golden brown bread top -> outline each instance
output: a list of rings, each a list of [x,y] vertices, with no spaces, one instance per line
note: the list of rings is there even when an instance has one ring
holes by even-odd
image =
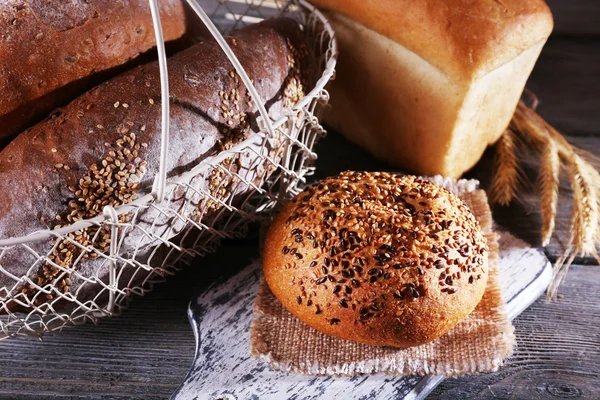
[[[110,0],[64,0],[42,1],[7,0],[0,3],[0,91],[4,95],[0,99],[0,115],[6,114],[31,101],[40,98],[69,83],[86,77],[91,74],[123,64],[154,46],[155,38],[148,0],[129,0],[123,3]],[[168,41],[181,37],[185,31],[185,18],[183,5],[180,0],[158,1],[161,16],[164,38]]]
[[[264,277],[273,293],[289,311],[314,328],[331,335],[368,344],[407,347],[428,342],[444,334],[474,309],[484,293],[487,280],[487,243],[474,216],[460,200],[448,191],[428,181],[414,177],[387,173],[346,172],[337,177],[327,179],[305,190],[288,203],[274,221],[267,235],[263,256]]]
[[[341,13],[416,53],[447,75],[458,81],[471,80],[477,76],[481,76],[511,60],[536,43],[546,39],[552,31],[553,23],[551,12],[543,0],[451,0],[447,1],[431,0],[310,0],[316,5],[325,9]]]

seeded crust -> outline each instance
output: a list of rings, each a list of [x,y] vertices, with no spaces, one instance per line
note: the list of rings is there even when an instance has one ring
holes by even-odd
[[[446,333],[473,310],[482,298],[488,278],[488,247],[477,220],[466,206],[449,191],[428,181],[411,176],[388,173],[345,172],[338,176],[326,179],[298,194],[273,221],[266,237],[263,258],[263,272],[271,291],[291,313],[310,326],[327,334],[367,344],[405,348],[429,342]]]
[[[117,207],[149,193],[159,165],[161,124],[160,87],[158,65],[154,62],[134,69],[100,85],[19,136],[0,153],[0,188],[5,195],[0,205],[0,238],[18,237],[43,229],[52,229],[101,215],[105,205]],[[169,178],[187,170],[202,160],[247,139],[256,128],[254,102],[228,60],[214,41],[198,44],[170,58],[168,64],[171,101],[171,117],[168,168]],[[82,302],[94,299],[100,287],[86,282],[86,278],[97,276],[105,285],[108,281],[108,264],[98,253],[107,253],[110,246],[109,230],[92,227],[70,234],[71,241],[36,242],[30,245],[35,252],[48,256],[49,261],[35,264],[33,255],[22,247],[15,247],[4,252],[0,261],[2,268],[17,277],[25,276],[38,286],[51,291],[45,294],[25,279],[14,290],[15,280],[0,272],[0,312],[8,309],[28,311],[26,304],[44,305],[62,295],[71,294]],[[276,119],[314,84],[316,62],[297,23],[288,19],[272,19],[235,32],[227,39],[267,106],[269,115]],[[195,191],[180,189],[174,193],[171,208],[179,214],[209,225],[215,222],[213,217],[223,206],[212,198],[234,203],[253,189],[250,185],[236,184],[221,170],[215,169],[199,175],[189,184],[196,189],[209,192],[212,197],[201,198]],[[137,261],[146,263],[159,241],[148,233],[170,238],[182,233],[186,225],[179,219],[150,208],[136,214],[136,230],[121,228],[119,254],[126,256],[135,251]],[[281,145],[279,138],[273,138],[265,151],[259,147],[225,160],[223,164],[255,185],[261,185],[264,177],[273,171],[272,165],[259,162],[257,153],[277,159]],[[141,284],[147,275],[141,268],[125,268],[119,274],[119,285]],[[81,246],[95,246],[97,253],[85,253]],[[129,222],[133,216],[125,213],[120,222]],[[79,275],[70,274],[75,262]],[[22,305],[11,302],[17,296]]]
[[[48,114],[55,108],[66,103],[99,81],[93,75],[123,65],[156,45],[148,0],[129,0],[125,1],[103,0],[4,0],[0,4],[0,85],[0,139],[12,136]],[[158,2],[165,41],[172,41],[181,37],[186,29],[186,18],[181,0],[166,0]]]

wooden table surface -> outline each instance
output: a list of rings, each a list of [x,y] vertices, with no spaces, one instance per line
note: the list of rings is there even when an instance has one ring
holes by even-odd
[[[257,240],[252,236],[246,239],[225,243],[218,253],[195,261],[185,270],[144,298],[137,298],[122,316],[101,322],[98,326],[90,325],[78,327],[45,337],[43,342],[33,338],[23,338],[0,342],[0,399],[63,399],[67,398],[166,399],[181,382],[192,361],[194,350],[194,338],[186,317],[186,306],[193,295],[221,277],[229,277],[257,257]],[[600,269],[592,259],[579,259],[571,268],[567,279],[559,291],[559,300],[549,303],[542,298],[515,320],[517,344],[514,354],[497,373],[446,380],[430,395],[430,399],[538,399],[571,398],[600,399]],[[556,30],[545,48],[527,86],[540,97],[539,113],[568,136],[572,142],[593,153],[600,154],[600,2],[588,0],[571,1],[549,0],[556,19]],[[319,143],[317,150],[321,155],[318,165],[319,178],[346,169],[379,170],[387,167],[333,133]],[[533,245],[539,245],[540,216],[536,196],[526,195],[520,203],[507,208],[494,208],[494,215],[498,223]],[[484,188],[488,180],[493,149],[489,149],[479,164],[466,175],[482,180]],[[569,195],[562,193],[559,229],[563,229],[569,214]],[[546,250],[550,259],[554,261],[561,251],[560,241],[554,240]],[[524,160],[531,171],[535,171],[536,161]]]

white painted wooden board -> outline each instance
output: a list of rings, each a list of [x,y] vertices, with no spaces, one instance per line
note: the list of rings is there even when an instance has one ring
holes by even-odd
[[[250,326],[253,316],[253,303],[259,283],[260,264],[256,262],[225,282],[218,283],[209,288],[190,304],[188,314],[196,339],[196,354],[194,363],[184,382],[172,396],[177,400],[240,400],[253,399],[268,400],[291,399],[295,400],[326,399],[423,399],[445,378],[436,376],[416,377],[393,376],[380,374],[349,377],[322,377],[306,376],[271,370],[268,364],[249,355],[250,337]],[[551,278],[551,264],[540,249],[532,249],[524,242],[507,233],[500,233],[500,283],[509,316],[513,320],[545,291]]]

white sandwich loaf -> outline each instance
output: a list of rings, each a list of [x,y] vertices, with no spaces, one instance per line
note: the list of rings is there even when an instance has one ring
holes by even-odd
[[[330,84],[332,111],[325,117],[327,122],[351,140],[394,166],[419,174],[458,177],[477,162],[488,145],[494,143],[508,126],[528,77],[553,26],[551,13],[543,0],[513,0],[491,1],[454,0],[442,2],[430,0],[313,0],[315,4],[325,10],[333,25],[340,45],[340,53],[336,80]]]

